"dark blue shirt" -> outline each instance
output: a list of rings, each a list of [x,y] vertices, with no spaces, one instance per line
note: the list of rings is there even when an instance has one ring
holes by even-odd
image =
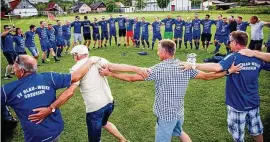
[[[116,19],[118,23],[119,29],[126,29],[126,24],[125,26],[126,22],[126,19],[123,17],[119,18],[121,17],[117,18]]]
[[[149,34],[149,28],[147,27],[151,24],[148,22],[141,22],[142,32],[142,36],[148,36]]]
[[[138,34],[137,35],[141,33],[141,27],[140,29],[141,25],[141,22],[139,21],[136,22],[135,20],[134,25],[134,34]]]
[[[31,122],[28,120],[28,116],[35,113],[33,109],[41,107],[47,107],[51,105],[56,99],[56,90],[68,87],[71,83],[71,74],[62,74],[50,72],[46,73],[37,74],[35,73],[15,81],[7,84],[2,85],[1,90],[1,106],[5,105],[9,106],[14,109],[17,116],[20,121],[22,128],[24,132],[24,138],[26,142],[50,142],[56,138],[63,131],[64,125],[59,109],[56,109],[56,111],[43,120],[40,124],[35,124],[35,122]]]
[[[192,22],[185,22],[185,35],[192,35]]]
[[[115,18],[111,18],[109,19],[108,19],[110,30],[111,31],[116,31],[116,29],[115,25],[116,19]]]
[[[248,22],[240,22],[242,23],[237,23],[237,30],[244,31],[246,31],[247,27],[249,24]]]
[[[194,19],[193,21],[192,19],[193,33],[195,35],[199,35],[201,32],[201,26],[200,28],[201,20],[199,19]]]
[[[211,35],[211,28],[212,24],[213,24],[217,23],[213,20],[205,20],[205,19],[201,21],[202,26],[203,24],[203,29],[202,33],[210,33]]]
[[[88,20],[84,21],[81,21],[81,26],[83,26],[83,34],[87,34],[91,33],[90,26],[91,26],[91,22]]]
[[[75,21],[71,23],[71,27],[74,27],[74,33],[76,33],[81,34],[81,30],[82,22],[80,21]]]
[[[182,20],[178,21],[180,20],[175,20],[174,22],[175,26],[174,31],[175,34],[182,34],[183,32],[183,27],[185,23],[186,22]]]
[[[26,48],[35,47],[35,32],[29,31],[28,30],[25,34],[25,46],[28,47]]]
[[[132,19],[129,19],[126,21],[127,31],[133,31],[133,24],[136,22]]]
[[[36,29],[36,33],[37,33],[39,37],[40,43],[45,43],[49,42],[47,31],[47,28],[42,28],[40,27]]]
[[[15,35],[13,38],[13,40],[15,44],[15,52],[25,52],[25,42],[24,37],[19,35]]]
[[[52,27],[55,29],[55,35],[57,39],[61,39],[60,38],[62,39],[63,37],[63,33],[62,26],[56,25]]]
[[[217,20],[216,23],[216,33],[214,34],[219,35],[221,35],[221,31],[222,27],[221,29],[223,21],[224,20]]]
[[[107,20],[103,20],[105,21],[99,21],[98,23],[101,27],[101,31],[106,32],[104,31],[108,31],[108,24]]]
[[[230,33],[230,26],[229,28],[230,24],[222,22],[221,26],[219,27],[220,29],[220,35],[229,35]]]
[[[71,36],[71,26],[69,25],[64,25],[62,26],[63,34],[64,39],[69,40]]]
[[[13,35],[10,33],[9,32],[6,36],[1,38],[2,44],[2,48],[3,52],[15,52],[13,42]]]
[[[99,34],[99,24],[97,23],[91,23],[91,25],[93,29],[93,34]]]
[[[47,32],[48,36],[50,42],[52,43],[56,42],[55,34],[55,30],[53,29],[49,30],[48,28]]]
[[[227,77],[226,84],[226,104],[234,108],[239,111],[245,111],[253,109],[259,107],[260,100],[259,96],[258,87],[258,80],[260,71],[265,68],[264,67],[265,63],[261,60],[257,58],[244,56],[238,53],[232,53],[227,56],[221,61],[218,63],[222,66],[223,70],[228,70],[233,62],[235,62],[235,65],[241,64],[243,67],[240,72],[239,74],[232,74]]]
[[[155,22],[152,23],[153,32],[154,36],[156,34],[160,34],[161,28],[162,23],[160,22],[155,21]]]
[[[165,24],[165,32],[172,32],[173,30],[172,26],[173,26],[175,19],[171,19],[165,18],[167,19],[163,19],[161,22]]]

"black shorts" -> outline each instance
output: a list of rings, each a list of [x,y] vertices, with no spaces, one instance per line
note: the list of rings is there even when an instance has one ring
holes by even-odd
[[[119,37],[125,37],[126,35],[126,29],[119,29]]]
[[[207,42],[211,41],[212,34],[208,33],[202,33],[201,37],[201,41],[209,41]]]
[[[85,34],[83,34],[84,40],[91,40],[91,34],[89,33]]]
[[[262,48],[263,40],[251,40],[249,45],[249,49],[252,50],[260,50],[261,52]]]
[[[15,51],[14,53],[12,52],[3,52],[3,53],[7,60],[9,65],[13,65],[17,55],[16,55]]]

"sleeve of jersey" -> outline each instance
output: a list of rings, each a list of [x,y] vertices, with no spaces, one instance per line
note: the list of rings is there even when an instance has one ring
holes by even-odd
[[[5,91],[4,92],[4,88],[5,87],[1,86],[1,107],[5,106],[6,104],[7,97]]]
[[[263,70],[270,71],[270,62],[265,62],[262,67]]]
[[[232,53],[232,54],[227,55],[224,59],[219,62],[220,66],[221,64],[222,70],[223,71],[228,70],[236,58],[235,54]]]
[[[154,66],[149,69],[151,70],[149,75],[146,79],[145,77],[145,80],[148,81],[156,80],[156,76],[158,68],[156,67],[158,66]]]
[[[71,74],[65,74],[52,72],[50,73],[51,77],[51,80],[53,84],[55,87],[55,89],[65,88],[70,86],[71,84]]]

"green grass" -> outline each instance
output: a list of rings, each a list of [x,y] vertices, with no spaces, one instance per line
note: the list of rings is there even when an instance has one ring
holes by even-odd
[[[194,142],[210,142],[215,141],[223,142],[232,141],[230,134],[227,132],[225,98],[225,78],[212,81],[192,80],[189,84],[185,99],[185,118],[184,129],[190,136]],[[115,109],[109,120],[114,123],[123,135],[132,142],[150,142],[154,141],[156,118],[153,113],[152,107],[154,99],[154,82],[140,82],[130,83],[121,81],[113,78],[109,78],[109,82],[115,102]],[[85,118],[85,107],[79,90],[77,89],[75,94],[65,105],[61,107],[61,110],[65,124],[65,128],[61,136],[61,142],[83,142],[87,141],[87,134]],[[154,51],[147,50],[149,54],[148,56],[140,56],[136,53],[143,49],[128,48],[112,46],[98,50],[96,49],[91,50],[90,55],[101,56],[113,63],[122,63],[146,67],[150,67],[159,62],[155,49]],[[265,141],[270,141],[270,98],[269,94],[270,90],[270,73],[262,70],[259,81],[259,88],[261,99],[261,117],[265,128],[264,132],[265,136]],[[71,67],[75,64],[71,56],[64,56],[59,63],[55,63],[51,62],[47,65],[40,65],[39,72],[53,71],[67,73]],[[211,44],[209,51],[197,51],[189,49],[177,49],[176,58],[182,60],[186,60],[186,55],[190,53],[196,53],[198,62],[202,62],[204,58],[213,56],[209,53],[215,49]],[[29,18],[12,21],[17,27],[21,27],[25,32],[31,24],[39,25],[39,21],[45,18]],[[144,13],[128,14],[132,17],[136,16],[140,17],[145,16],[146,20],[152,22],[155,15],[164,18],[169,13],[161,12],[158,13]],[[23,141],[23,132],[20,126],[18,126],[11,142],[19,142]],[[113,142],[118,141],[105,131],[102,132],[102,142]],[[193,17],[194,13],[173,13],[171,17],[175,17],[180,14],[184,18],[188,16]],[[2,57],[1,74],[3,76],[7,62],[1,53]],[[270,21],[270,15],[260,15],[261,20]],[[101,18],[102,14],[89,14],[90,21],[95,17]],[[73,16],[57,17],[63,21],[66,19],[73,20]],[[269,32],[269,28],[264,28],[264,36],[266,41]],[[243,19],[248,20],[251,15],[244,15]],[[10,22],[8,21],[1,21],[1,26]],[[216,18],[218,14],[212,14],[210,18]],[[251,141],[251,139],[246,132],[247,141]],[[36,43],[40,51],[39,43],[36,37]],[[2,85],[9,82],[5,80],[2,80]],[[126,56],[120,55],[124,52],[127,52]],[[224,45],[221,52],[225,53]],[[215,26],[212,26],[212,31],[215,31]],[[59,94],[64,90],[60,90],[56,92]],[[246,32],[250,33],[250,26]],[[201,13],[200,18],[205,17]],[[175,137],[172,141],[178,141]],[[151,42],[151,34],[150,39]]]

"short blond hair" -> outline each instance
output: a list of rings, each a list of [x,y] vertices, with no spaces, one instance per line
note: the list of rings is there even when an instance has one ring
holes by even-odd
[[[166,52],[173,56],[174,55],[176,50],[176,46],[175,42],[169,39],[164,39],[162,40],[161,40],[159,44],[161,45],[161,48],[165,49]]]

